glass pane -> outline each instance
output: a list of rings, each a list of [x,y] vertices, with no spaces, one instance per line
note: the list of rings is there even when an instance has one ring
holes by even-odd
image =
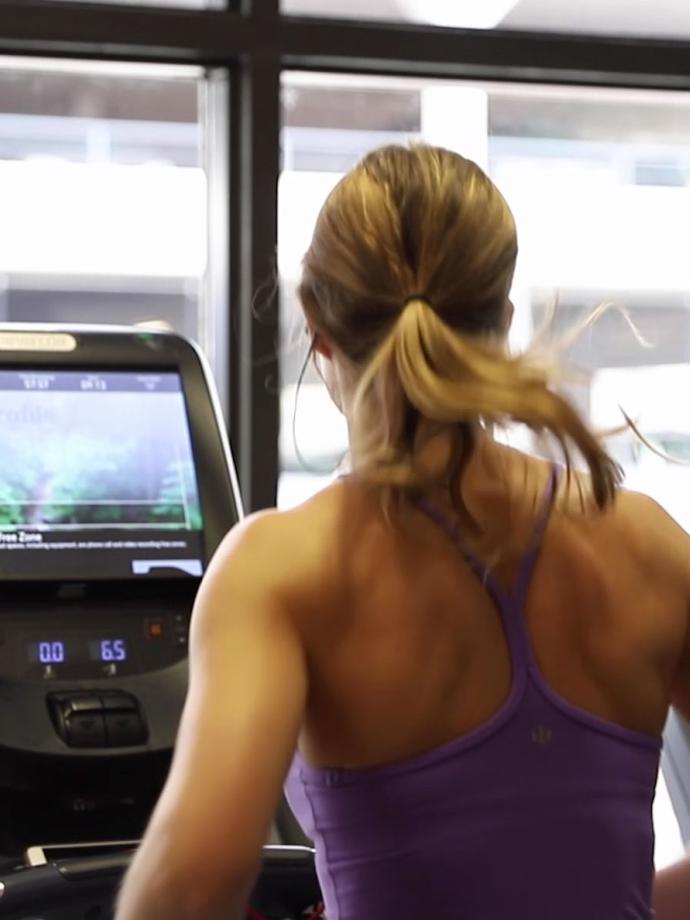
[[[551,331],[558,338],[582,321],[598,304],[609,301],[625,309],[636,331],[615,308],[572,344],[562,358],[585,371],[566,389],[597,426],[614,427],[623,422],[619,404],[635,420],[659,453],[654,454],[629,433],[610,442],[625,470],[628,486],[651,494],[690,531],[690,467],[672,463],[659,454],[686,461],[690,456],[690,402],[676,397],[690,389],[690,262],[687,258],[687,223],[690,206],[690,95],[577,88],[534,87],[292,73],[284,80],[284,167],[279,186],[279,263],[282,299],[282,402],[280,506],[291,507],[331,481],[347,448],[347,430],[311,366],[307,370],[296,401],[297,383],[306,352],[301,314],[295,293],[302,255],[308,246],[317,212],[334,183],[367,151],[384,143],[422,139],[455,149],[480,163],[503,191],[516,217],[520,243],[520,257],[511,296],[516,308],[511,341],[517,348],[526,345],[558,302]],[[655,805],[658,865],[666,864],[683,854],[679,831],[662,780]],[[512,444],[541,452],[545,447],[518,430],[508,434]]]
[[[684,0],[659,0],[655,3],[639,0],[623,3],[618,0],[582,0],[578,3],[567,3],[562,0],[282,0],[283,12],[291,14],[418,23],[462,28],[531,30],[651,37],[666,36],[672,38],[690,36],[690,5]]]
[[[201,325],[201,284],[207,263],[206,181],[201,158],[202,135],[199,106],[200,75],[197,70],[87,63],[56,64],[32,60],[4,59],[0,71],[0,320],[106,323],[165,321],[186,335],[197,336]]]

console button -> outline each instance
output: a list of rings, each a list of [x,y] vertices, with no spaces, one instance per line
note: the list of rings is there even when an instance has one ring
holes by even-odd
[[[143,744],[147,738],[147,731],[139,712],[133,711],[107,711],[105,715],[105,728],[108,746],[131,746]]]
[[[162,639],[164,635],[164,623],[162,619],[158,618],[147,618],[145,621],[145,629],[148,637],[154,639]]]
[[[82,693],[57,693],[48,695],[49,707],[56,730],[59,735],[67,745],[75,747],[102,747],[105,742],[105,728],[102,713],[102,706],[100,698],[94,694]]]
[[[129,694],[121,691],[112,691],[101,694],[100,699],[105,710],[122,710],[138,712],[138,705],[136,699]]]
[[[61,702],[62,711],[65,718],[69,718],[74,713],[100,711],[102,706],[99,696],[94,695],[74,696],[64,698]]]
[[[102,712],[94,711],[92,712],[73,712],[65,721],[65,739],[68,745],[81,748],[98,747],[104,747],[106,742],[105,724]]]
[[[148,736],[147,729],[135,697],[123,691],[110,691],[99,695],[84,693],[69,694],[65,693],[51,694],[48,699],[56,730],[68,746],[81,748],[131,746],[145,743]]]

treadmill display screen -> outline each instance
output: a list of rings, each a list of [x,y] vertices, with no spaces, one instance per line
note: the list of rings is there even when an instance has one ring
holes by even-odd
[[[185,401],[179,374],[171,372],[115,372],[0,370],[0,579],[65,579],[141,578],[201,576],[203,567],[203,523]]]

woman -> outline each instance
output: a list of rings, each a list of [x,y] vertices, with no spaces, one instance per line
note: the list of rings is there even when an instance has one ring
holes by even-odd
[[[476,165],[448,151],[423,146],[375,151],[341,181],[323,207],[305,263],[300,295],[320,371],[349,424],[353,472],[293,511],[256,514],[228,535],[204,579],[193,618],[190,687],[171,775],[122,892],[118,920],[240,918],[284,780],[296,815],[314,841],[329,920],[585,920],[648,920],[651,916],[653,834],[651,816],[662,729],[671,702],[690,717],[689,651],[690,539],[646,496],[618,492],[619,470],[571,406],[550,389],[550,369],[530,356],[510,357],[505,342],[513,308],[508,299],[517,250],[514,221],[502,196]],[[579,450],[589,474],[575,475],[493,441],[490,425],[514,419]]]

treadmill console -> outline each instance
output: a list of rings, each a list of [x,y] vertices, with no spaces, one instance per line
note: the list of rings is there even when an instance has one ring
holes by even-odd
[[[121,837],[137,837],[164,780],[186,691],[188,625],[199,580],[221,539],[240,517],[238,489],[213,383],[198,349],[178,335],[133,328],[11,326],[0,326],[0,734],[0,806],[17,817],[0,828],[0,852],[11,852],[26,841],[94,837],[94,829],[106,815]]]

